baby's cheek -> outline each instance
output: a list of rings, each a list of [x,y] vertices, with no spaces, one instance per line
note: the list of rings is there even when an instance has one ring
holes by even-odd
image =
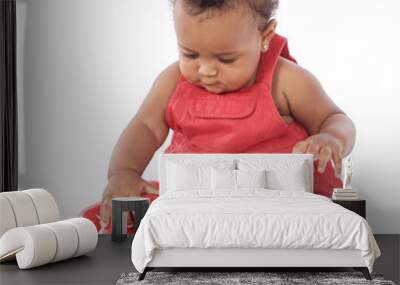
[[[180,70],[180,71],[185,78],[190,82],[196,82],[197,80],[197,70],[195,64],[186,62],[181,60],[179,64]]]
[[[228,86],[230,90],[237,90],[245,86],[248,81],[248,79],[245,75],[238,73],[237,73],[231,72],[233,73],[228,73],[225,80],[227,88]]]

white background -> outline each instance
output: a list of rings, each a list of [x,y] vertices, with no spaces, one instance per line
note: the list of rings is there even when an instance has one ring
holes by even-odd
[[[63,218],[77,216],[84,207],[99,201],[106,183],[107,168],[113,147],[122,131],[134,115],[158,73],[178,57],[169,0],[138,1],[129,0],[17,0],[18,36],[18,93],[19,115],[19,169],[20,189],[39,187],[49,190],[56,198]],[[400,182],[399,175],[400,153],[399,125],[400,115],[399,107],[400,25],[400,2],[395,0],[374,1],[370,0],[301,1],[283,0],[277,13],[278,32],[288,38],[291,52],[298,62],[317,76],[332,100],[351,117],[357,128],[357,140],[352,155],[355,170],[353,184],[367,201],[367,219],[375,233],[400,233]],[[155,155],[144,173],[144,179],[157,180],[157,163]],[[171,137],[171,133],[157,154],[167,147]]]

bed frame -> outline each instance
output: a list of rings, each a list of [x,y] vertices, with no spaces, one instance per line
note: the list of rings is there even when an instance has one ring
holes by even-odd
[[[329,268],[348,267],[361,272],[368,281],[372,279],[359,250],[298,249],[244,249],[232,248],[220,249],[174,248],[161,250],[157,249],[154,253],[153,259],[139,276],[139,280],[143,280],[147,272],[157,268],[170,268],[174,267],[179,268],[231,268],[241,272],[251,268],[283,268],[287,269],[294,268]]]
[[[167,249],[156,249],[153,258],[144,270],[139,276],[139,280],[143,280],[147,272],[157,268],[231,268],[237,271],[244,271],[251,268],[311,268],[338,268],[349,267],[362,272],[367,281],[372,279],[364,260],[362,259],[360,250],[300,249],[286,249],[222,248],[209,248],[205,249],[197,248],[169,248]],[[266,157],[270,159],[288,159],[288,154],[160,154],[158,167],[160,178],[160,196],[165,190],[163,187],[166,181],[165,162],[167,159],[172,160],[186,158],[193,160],[207,160],[211,161],[220,159]],[[311,154],[291,154],[291,156],[304,160],[308,166],[306,172],[308,184],[307,191],[313,193],[313,158]]]

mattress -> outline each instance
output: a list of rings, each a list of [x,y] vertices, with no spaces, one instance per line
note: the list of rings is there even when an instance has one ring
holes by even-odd
[[[204,194],[200,196],[197,190],[190,191],[166,193],[153,201],[141,223],[134,237],[131,255],[133,264],[139,272],[143,272],[145,268],[153,258],[156,250],[171,249],[269,249],[306,249],[359,250],[367,268],[372,272],[374,261],[380,255],[380,251],[373,236],[372,231],[365,219],[333,202],[327,197],[307,192],[280,190],[252,189],[245,189],[231,192],[227,189],[219,194],[208,195]]]

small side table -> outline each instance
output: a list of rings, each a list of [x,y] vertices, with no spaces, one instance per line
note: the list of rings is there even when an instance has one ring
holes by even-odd
[[[366,219],[366,200],[359,200],[361,199],[353,200],[338,200],[332,199],[333,202],[342,206],[343,207],[356,213],[365,219]]]
[[[139,226],[140,222],[144,216],[149,206],[150,202],[149,198],[137,197],[120,197],[112,199],[112,240],[117,242],[124,241],[127,237],[127,217],[128,211],[134,212],[135,216],[135,230],[137,230]]]

